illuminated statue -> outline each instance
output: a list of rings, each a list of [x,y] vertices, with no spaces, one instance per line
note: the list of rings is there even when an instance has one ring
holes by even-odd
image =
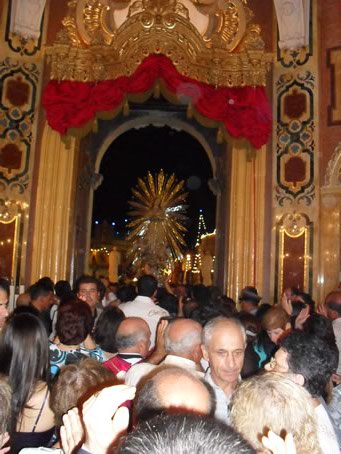
[[[135,261],[148,263],[160,274],[161,269],[165,269],[168,263],[177,259],[181,259],[182,255],[181,249],[185,244],[183,234],[186,230],[183,224],[186,218],[184,213],[186,208],[184,203],[187,194],[183,192],[184,181],[177,182],[174,173],[168,178],[161,169],[159,173],[152,176],[150,172],[145,179],[139,178],[137,187],[132,190],[133,198],[129,203],[133,210],[129,214],[133,219],[128,226],[131,230],[127,240],[131,242],[129,254]]]

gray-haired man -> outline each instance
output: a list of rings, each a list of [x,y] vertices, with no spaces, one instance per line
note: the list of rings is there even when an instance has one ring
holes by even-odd
[[[204,359],[208,361],[210,366],[205,375],[205,379],[212,387],[214,391],[216,399],[216,405],[215,418],[223,422],[227,423],[229,418],[229,404],[233,393],[240,378],[240,373],[243,366],[246,343],[246,336],[245,331],[239,320],[231,318],[217,317],[206,324],[203,331],[203,339],[202,350]]]

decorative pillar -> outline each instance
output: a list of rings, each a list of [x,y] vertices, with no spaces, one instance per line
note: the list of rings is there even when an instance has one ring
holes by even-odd
[[[229,233],[229,243],[227,271],[227,294],[237,300],[240,291],[244,286],[249,285],[255,286],[261,295],[263,291],[263,270],[265,197],[266,150],[263,146],[259,151],[252,150],[246,142],[236,140],[232,142],[231,157],[231,177],[230,200]]]
[[[318,109],[318,52],[316,35],[317,15],[317,2],[313,2],[310,13],[310,38],[308,46],[289,50],[281,49],[277,46],[277,58],[274,66],[273,101],[274,122],[276,126],[273,131],[273,149],[275,153],[273,169],[273,187],[272,252],[272,293],[276,302],[287,283],[299,287],[301,291],[312,293],[315,299],[317,295],[317,281],[319,261],[319,234],[318,230],[319,212],[319,169],[317,156],[319,156],[318,133],[319,120]],[[292,233],[296,223],[302,234]],[[290,260],[297,255],[301,260]],[[288,226],[288,220],[293,224]],[[310,248],[304,249],[304,245]]]
[[[67,146],[62,140],[60,134],[54,131],[46,124],[44,128],[39,167],[35,220],[34,227],[33,250],[31,270],[31,281],[33,282],[45,275],[49,276],[55,281],[69,278],[72,244],[72,231],[70,227],[73,223],[75,182],[74,177],[75,161],[77,150],[77,143],[75,138],[68,138]]]
[[[320,266],[318,278],[319,290],[319,301],[324,301],[326,294],[340,285],[341,279],[341,141],[336,148],[328,166],[324,185],[321,189],[320,218]]]

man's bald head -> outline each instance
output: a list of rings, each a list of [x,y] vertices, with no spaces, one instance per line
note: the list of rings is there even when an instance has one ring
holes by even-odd
[[[121,322],[116,333],[115,340],[116,346],[119,353],[138,353],[145,358],[150,348],[150,338],[151,334],[150,329],[148,325],[142,318],[136,317],[128,317]]]
[[[333,320],[337,319],[341,317],[341,290],[335,290],[331,292],[326,296],[325,303],[327,310],[328,317]]]
[[[200,347],[202,339],[202,326],[196,321],[188,319],[178,319],[169,324],[165,332],[165,348],[167,353],[178,356],[190,359],[197,363],[201,358],[201,352]]]
[[[202,415],[207,415],[212,413],[213,405],[212,396],[207,385],[193,374],[183,369],[173,367],[169,368],[164,368],[158,372],[144,384],[138,396],[136,404],[136,408],[138,419],[146,419],[164,410],[199,414]]]

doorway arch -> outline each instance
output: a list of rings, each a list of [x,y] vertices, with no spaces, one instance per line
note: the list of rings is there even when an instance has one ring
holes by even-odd
[[[226,184],[226,172],[228,168],[227,162],[228,156],[226,143],[222,144],[217,143],[216,130],[204,127],[186,116],[186,111],[179,106],[175,110],[173,106],[165,111],[146,106],[137,105],[130,110],[129,117],[121,116],[109,121],[99,121],[97,133],[91,133],[80,145],[81,150],[78,171],[78,181],[76,195],[76,224],[73,253],[74,269],[78,275],[80,270],[87,270],[87,264],[86,259],[90,250],[91,225],[94,191],[102,183],[102,178],[99,172],[102,159],[110,145],[119,137],[130,130],[143,128],[149,126],[162,127],[167,126],[172,129],[186,132],[199,142],[206,153],[212,168],[213,178],[208,182],[216,198],[216,227],[217,233],[216,250],[217,266],[215,274],[215,283],[223,289],[226,284],[225,279],[226,273],[228,233],[226,229],[228,225],[228,200],[229,188]]]

